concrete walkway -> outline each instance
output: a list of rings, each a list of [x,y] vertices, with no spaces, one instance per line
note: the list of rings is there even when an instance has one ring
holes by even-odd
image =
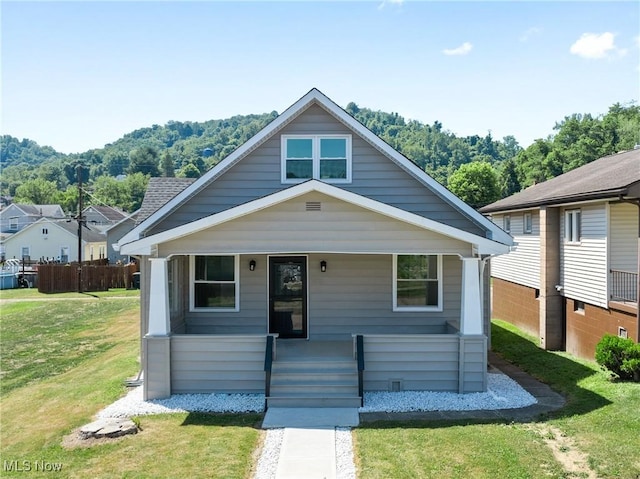
[[[489,366],[499,370],[513,379],[538,400],[537,404],[524,408],[514,409],[462,411],[436,411],[397,413],[360,413],[354,408],[269,408],[262,423],[263,429],[285,428],[277,466],[276,479],[337,479],[336,442],[336,427],[357,427],[360,421],[399,420],[441,420],[484,419],[507,420],[522,422],[532,421],[542,415],[561,408],[565,403],[565,399],[546,385],[538,381],[490,351],[489,356]]]

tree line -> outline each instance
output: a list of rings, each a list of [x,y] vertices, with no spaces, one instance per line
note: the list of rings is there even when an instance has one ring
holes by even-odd
[[[136,130],[103,147],[78,154],[66,155],[28,139],[20,140],[8,135],[0,136],[0,194],[12,197],[17,203],[60,204],[68,212],[73,212],[77,204],[77,165],[83,165],[83,183],[86,187],[85,204],[107,204],[131,212],[140,207],[149,177],[158,176],[199,177],[277,117],[276,111],[259,115],[238,115],[227,119],[202,122],[170,122]],[[408,121],[398,114],[362,108],[352,102],[345,107],[348,113],[472,206],[479,207],[609,154],[633,148],[640,140],[640,107],[634,104],[614,104],[604,115],[573,114],[556,123],[553,134],[523,149],[512,135],[496,141],[491,134],[459,137],[449,131],[438,121],[428,125],[414,120]]]

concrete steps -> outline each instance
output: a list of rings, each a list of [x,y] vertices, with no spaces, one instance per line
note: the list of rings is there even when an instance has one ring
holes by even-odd
[[[309,355],[299,354],[295,356],[284,354],[273,362],[271,380],[270,396],[267,400],[267,407],[308,408],[341,408],[360,407],[361,399],[358,394],[358,378],[356,361],[347,356],[330,356],[331,348],[326,355],[316,353]]]

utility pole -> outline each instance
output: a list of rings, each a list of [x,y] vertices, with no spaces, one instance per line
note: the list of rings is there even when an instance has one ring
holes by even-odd
[[[82,293],[82,213],[83,205],[82,182],[82,166],[79,164],[77,167],[78,193],[78,211],[77,215],[78,235],[78,263],[77,286],[78,293]]]

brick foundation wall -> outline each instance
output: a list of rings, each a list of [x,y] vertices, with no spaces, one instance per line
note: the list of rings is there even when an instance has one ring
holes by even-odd
[[[604,334],[618,335],[618,327],[626,328],[629,338],[635,338],[637,334],[637,321],[635,313],[612,309],[608,310],[587,304],[585,304],[584,313],[574,311],[574,300],[566,298],[566,350],[573,355],[590,360],[594,359],[596,346]]]
[[[492,306],[492,318],[500,319],[513,324],[524,331],[538,338],[539,336],[539,303],[536,297],[536,290],[532,288],[493,277]]]

